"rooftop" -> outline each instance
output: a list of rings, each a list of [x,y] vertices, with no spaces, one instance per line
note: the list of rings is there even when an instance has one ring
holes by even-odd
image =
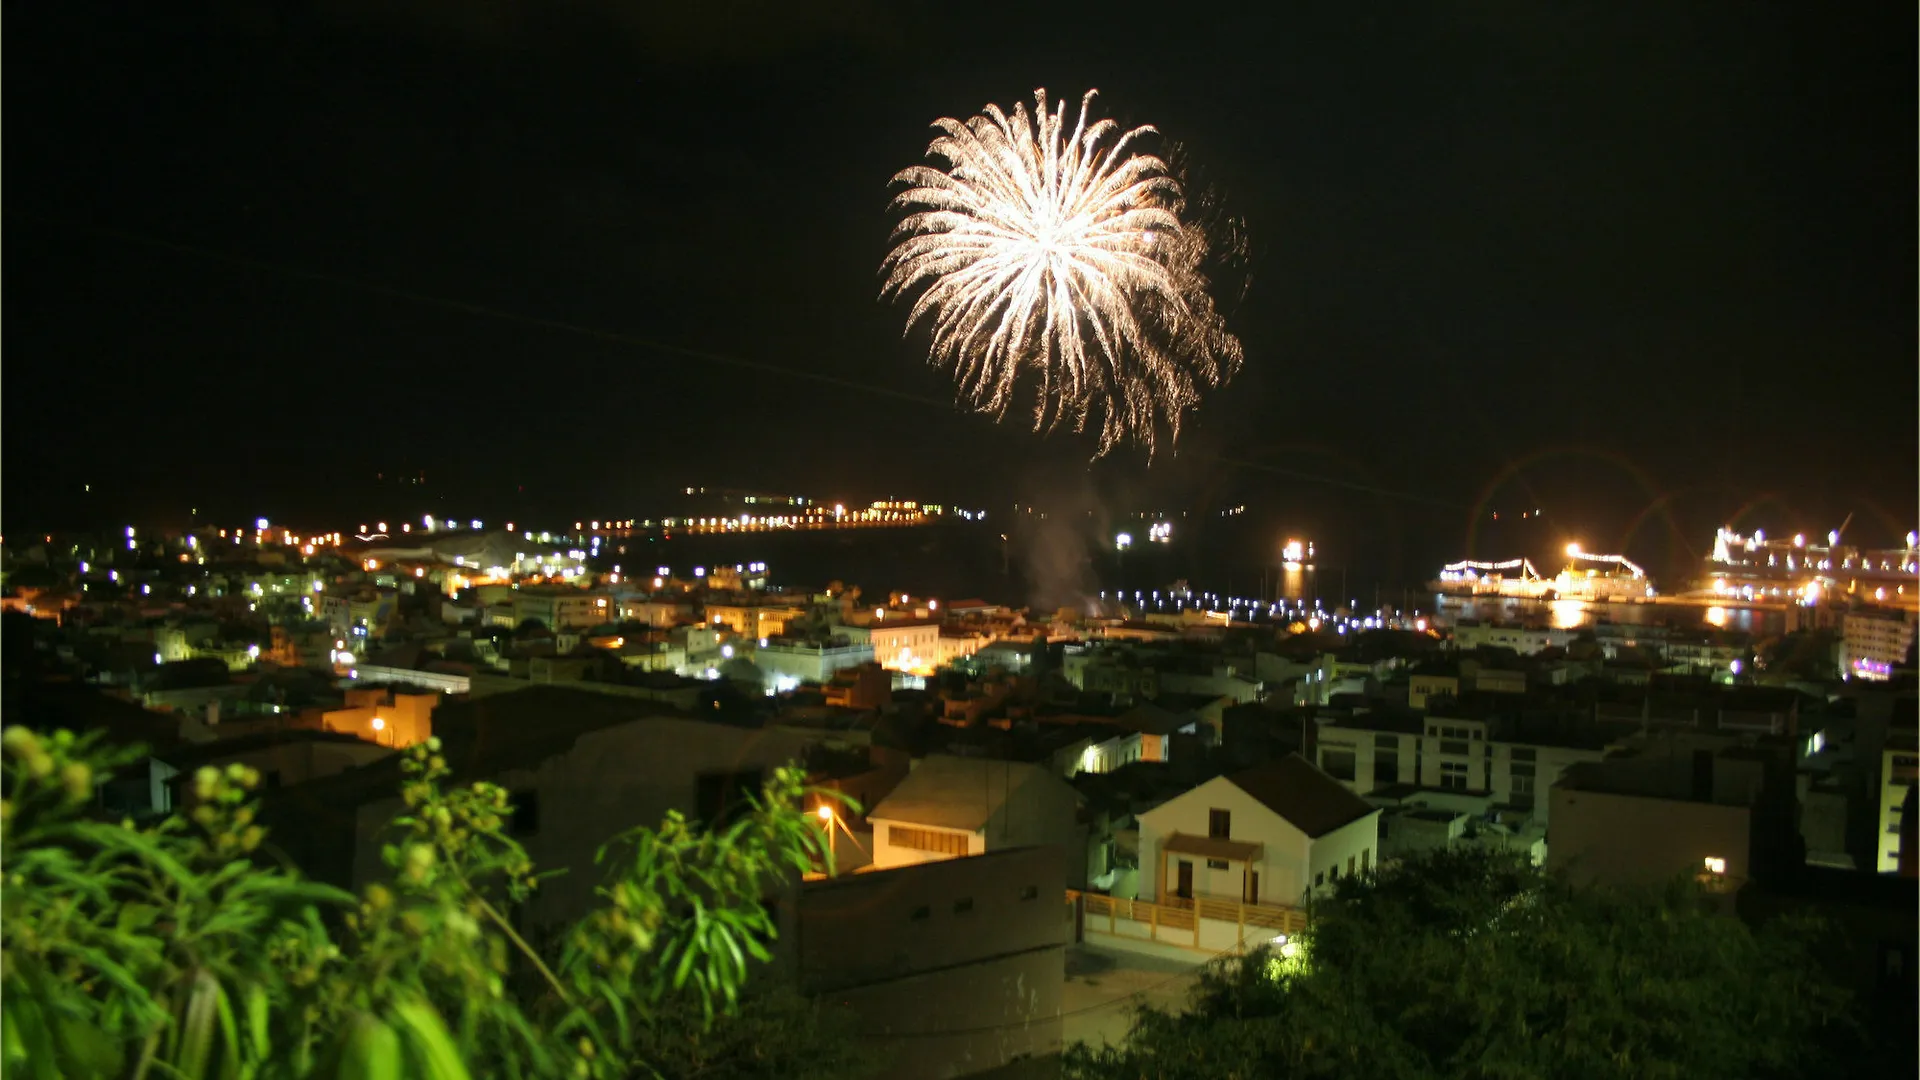
[[[1065,782],[1038,765],[1007,761],[931,754],[919,762],[898,786],[867,813],[870,819],[895,820],[939,828],[978,831],[1003,808],[1032,797],[1030,789],[1042,784],[1061,784]]]
[[[1298,828],[1310,838],[1316,838],[1377,811],[1374,807],[1297,753],[1275,762],[1230,775],[1227,780]]]

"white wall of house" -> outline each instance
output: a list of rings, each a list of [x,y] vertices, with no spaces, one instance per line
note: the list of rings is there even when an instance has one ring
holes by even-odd
[[[1140,899],[1151,900],[1174,895],[1181,860],[1192,862],[1195,895],[1235,900],[1243,897],[1243,865],[1230,862],[1226,869],[1210,868],[1205,858],[1170,852],[1166,858],[1164,878],[1160,878],[1162,850],[1167,837],[1175,834],[1208,837],[1210,810],[1221,809],[1230,813],[1229,840],[1264,844],[1261,855],[1250,867],[1260,874],[1259,897],[1260,901],[1293,905],[1302,894],[1305,880],[1309,880],[1308,841],[1302,832],[1224,777],[1214,779],[1138,817],[1140,833]]]
[[[1370,868],[1377,862],[1379,847],[1378,829],[1380,813],[1376,811],[1338,828],[1312,841],[1309,856],[1310,879],[1320,891],[1330,890],[1335,881]],[[1273,902],[1298,904],[1303,898],[1303,892],[1296,892],[1291,900],[1276,895]]]

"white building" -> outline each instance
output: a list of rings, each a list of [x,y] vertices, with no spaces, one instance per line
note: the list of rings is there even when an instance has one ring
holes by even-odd
[[[1566,648],[1574,636],[1572,631],[1563,629],[1535,628],[1497,623],[1461,622],[1452,629],[1451,640],[1456,650],[1469,651],[1484,646],[1508,648],[1521,655],[1532,655],[1551,647]]]
[[[865,626],[846,625],[835,628],[835,633],[844,635],[852,642],[869,644],[874,660],[887,670],[929,675],[941,657],[939,621],[902,618],[880,618]]]
[[[772,686],[779,690],[791,689],[802,683],[826,684],[839,671],[858,667],[875,659],[871,644],[840,637],[826,641],[777,638],[758,648],[753,655],[754,662],[768,677]]]
[[[1378,857],[1378,810],[1298,755],[1203,784],[1139,816],[1141,899],[1173,904],[1198,898],[1300,906],[1313,890],[1324,890],[1342,877],[1371,871]]]
[[[1066,849],[1070,887],[1085,883],[1085,835],[1078,823],[1079,794],[1059,776],[1036,764],[930,754],[917,762],[898,786],[867,813],[873,829],[874,867],[883,869],[1031,845],[1057,845]]]
[[[1903,663],[1915,633],[1915,626],[1910,617],[1883,614],[1847,613],[1844,617],[1840,663],[1842,672],[1852,678],[1883,680],[1889,677],[1893,667]]]
[[[1548,813],[1545,795],[1567,768],[1579,762],[1603,760],[1612,743],[1598,732],[1567,731],[1556,733],[1502,732],[1488,721],[1426,717],[1418,725],[1358,715],[1319,727],[1316,751],[1319,767],[1360,796],[1393,785],[1487,795],[1493,804],[1532,809],[1535,819],[1545,822]]]

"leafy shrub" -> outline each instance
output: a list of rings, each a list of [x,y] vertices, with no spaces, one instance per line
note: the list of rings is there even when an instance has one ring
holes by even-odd
[[[93,819],[94,785],[137,754],[63,731],[46,737],[17,726],[0,735],[5,791],[0,807],[0,955],[5,1027],[0,1062],[9,1077],[153,1076],[236,1080],[321,1077],[627,1077],[698,1071],[706,1075],[772,1075],[800,1049],[813,1061],[853,1067],[859,1060],[836,1023],[790,992],[744,993],[777,928],[759,899],[829,857],[803,810],[803,774],[777,769],[748,813],[718,832],[699,830],[674,813],[657,829],[633,828],[602,849],[601,905],[561,934],[557,948],[544,954],[524,939],[507,913],[538,889],[542,876],[507,832],[508,794],[491,783],[451,786],[435,739],[404,752],[401,816],[383,853],[393,877],[354,896],[258,859],[264,835],[250,794],[260,779],[249,767],[203,768],[193,777],[191,807],[147,828]]]

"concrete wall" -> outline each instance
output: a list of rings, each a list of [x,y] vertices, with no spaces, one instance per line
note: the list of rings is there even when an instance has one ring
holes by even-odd
[[[800,989],[855,1012],[858,1027],[891,1058],[880,1075],[897,1080],[943,1080],[1000,1066],[1020,1055],[1041,1056],[1059,1051],[1066,948],[1073,936],[1073,912],[1064,901],[1064,852],[1057,848],[1021,848],[974,857],[807,883],[782,917],[776,968],[796,979]]]
[[[1547,867],[1565,870],[1577,881],[1626,886],[1655,885],[1701,871],[1705,857],[1726,859],[1726,879],[1733,889],[1745,884],[1749,874],[1750,816],[1748,808],[1556,788],[1551,794],[1553,825],[1548,844]]]

